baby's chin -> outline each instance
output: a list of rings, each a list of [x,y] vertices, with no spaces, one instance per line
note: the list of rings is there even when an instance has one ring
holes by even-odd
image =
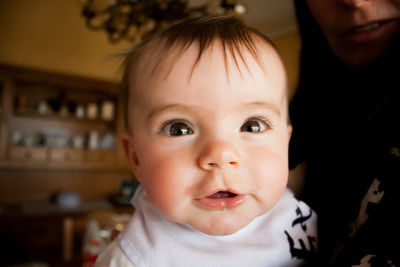
[[[216,223],[209,222],[202,224],[198,222],[196,223],[189,223],[190,226],[199,231],[205,234],[215,236],[223,236],[230,235],[234,234],[250,223],[253,219],[247,220],[242,220],[240,221],[236,219],[237,220],[232,220],[228,222],[220,221]]]
[[[206,229],[200,230],[202,229],[196,229],[199,231],[204,233],[208,235],[217,236],[225,236],[232,235],[239,231],[239,230],[243,228],[244,227],[232,228],[224,227],[226,228],[216,229]]]

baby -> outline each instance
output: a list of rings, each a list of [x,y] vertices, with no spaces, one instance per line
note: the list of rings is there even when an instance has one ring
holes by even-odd
[[[297,200],[286,186],[288,177],[288,145],[291,134],[291,127],[288,117],[288,108],[286,75],[283,64],[273,44],[263,35],[232,17],[203,17],[185,20],[148,39],[134,48],[126,60],[125,81],[127,133],[123,136],[123,144],[133,173],[141,184],[132,199],[135,213],[123,232],[109,245],[96,262],[96,266],[300,266],[312,258],[316,247],[316,216],[306,204]]]

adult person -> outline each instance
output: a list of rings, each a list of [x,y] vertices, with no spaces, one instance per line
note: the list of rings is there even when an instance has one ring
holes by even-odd
[[[296,11],[302,42],[299,83],[297,92],[290,105],[290,114],[294,130],[290,146],[290,167],[305,166],[305,183],[303,197],[319,215],[319,248],[320,266],[331,264],[335,266],[399,266],[399,228],[397,222],[397,206],[399,202],[400,154],[399,109],[400,73],[398,65],[400,60],[400,0],[295,0]]]

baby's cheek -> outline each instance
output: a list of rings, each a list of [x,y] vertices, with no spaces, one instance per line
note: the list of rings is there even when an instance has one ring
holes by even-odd
[[[176,209],[179,205],[181,201],[181,192],[184,182],[180,177],[178,170],[174,163],[170,161],[160,161],[155,163],[153,168],[148,168],[148,170],[144,184],[145,189],[149,199],[155,208],[165,216],[169,218],[172,217]]]
[[[252,161],[253,167],[253,174],[254,182],[258,191],[258,193],[263,202],[263,206],[267,209],[271,208],[278,201],[282,195],[286,187],[288,178],[288,170],[287,161],[284,160],[284,156],[280,153],[264,153],[263,156],[261,152],[258,160],[265,162],[262,166]]]

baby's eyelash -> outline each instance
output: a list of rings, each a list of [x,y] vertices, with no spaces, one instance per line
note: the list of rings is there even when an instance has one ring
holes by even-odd
[[[273,129],[273,125],[269,119],[264,116],[253,116],[255,117],[251,117],[246,120],[252,120],[252,119],[261,121],[262,122],[267,125],[269,129]]]
[[[255,133],[255,134],[259,133],[263,133],[267,131],[269,131],[273,129],[272,125],[268,119],[264,117],[260,116],[254,116],[245,120],[240,129],[240,131],[245,132]]]
[[[169,120],[168,120],[164,122],[162,122],[160,128],[159,126],[159,131],[162,131],[166,126],[171,124],[174,123],[183,123],[188,124],[185,120],[181,119],[171,119]]]
[[[194,133],[193,126],[192,128],[191,124],[184,120],[180,119],[173,119],[167,121],[162,124],[159,130],[159,134],[163,134],[169,136],[181,136],[185,135],[192,134]]]

